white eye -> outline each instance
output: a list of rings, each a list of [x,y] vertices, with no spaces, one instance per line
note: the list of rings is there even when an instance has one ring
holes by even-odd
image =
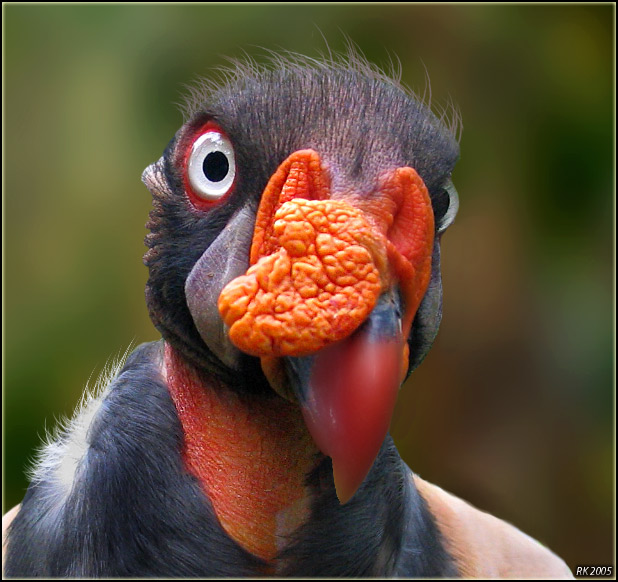
[[[188,180],[196,195],[203,199],[211,201],[218,200],[228,192],[233,184],[236,172],[234,150],[229,140],[220,133],[215,131],[209,131],[200,136],[193,144],[187,167]]]

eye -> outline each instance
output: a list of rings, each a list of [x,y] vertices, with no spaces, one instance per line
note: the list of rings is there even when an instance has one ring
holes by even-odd
[[[441,190],[437,194],[432,197],[432,203],[437,233],[443,233],[454,220],[458,210],[459,204],[458,194],[451,180],[449,180]]]
[[[194,142],[188,157],[187,166],[187,176],[188,182],[194,194],[203,200],[210,201],[215,201],[220,199],[231,190],[234,182],[236,171],[234,151],[231,142],[220,131],[210,130],[199,136]]]

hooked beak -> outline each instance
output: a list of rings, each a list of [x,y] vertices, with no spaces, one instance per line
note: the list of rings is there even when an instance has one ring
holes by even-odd
[[[227,284],[219,294],[218,309],[229,330],[229,340],[241,351],[261,358],[264,372],[275,390],[299,402],[309,431],[320,450],[332,458],[337,495],[343,504],[353,496],[372,466],[388,430],[396,396],[407,369],[408,356],[407,339],[416,312],[430,280],[434,230],[432,203],[422,179],[411,167],[398,168],[383,175],[374,193],[361,197],[351,189],[344,192],[331,192],[329,174],[314,150],[300,150],[286,159],[269,181],[258,208],[250,255],[250,269]]]
[[[339,501],[344,504],[352,497],[367,475],[377,455],[389,427],[399,387],[407,369],[407,343],[402,333],[401,303],[397,293],[390,291],[380,296],[377,304],[369,316],[351,336],[324,349],[314,355],[302,357],[286,357],[284,365],[293,390],[301,406],[306,425],[318,447],[332,459],[335,485]]]

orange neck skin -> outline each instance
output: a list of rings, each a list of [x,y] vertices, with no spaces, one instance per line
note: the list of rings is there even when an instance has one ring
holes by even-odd
[[[165,368],[167,384],[184,432],[183,460],[188,471],[199,480],[222,526],[228,534],[249,552],[267,561],[274,560],[284,541],[283,537],[305,521],[307,496],[304,486],[306,475],[319,461],[318,451],[305,426],[299,407],[273,393],[272,397],[241,397],[213,380],[206,380],[166,342],[165,353]]]

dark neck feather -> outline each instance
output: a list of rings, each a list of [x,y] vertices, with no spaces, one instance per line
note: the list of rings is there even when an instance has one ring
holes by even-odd
[[[438,530],[424,502],[414,486],[411,472],[399,456],[391,437],[387,435],[379,454],[367,478],[355,495],[347,504],[341,505],[336,496],[330,459],[326,458],[307,478],[313,495],[310,519],[297,530],[280,557],[280,573],[287,576],[364,577],[407,576],[420,577],[457,575],[451,559],[443,547]]]

